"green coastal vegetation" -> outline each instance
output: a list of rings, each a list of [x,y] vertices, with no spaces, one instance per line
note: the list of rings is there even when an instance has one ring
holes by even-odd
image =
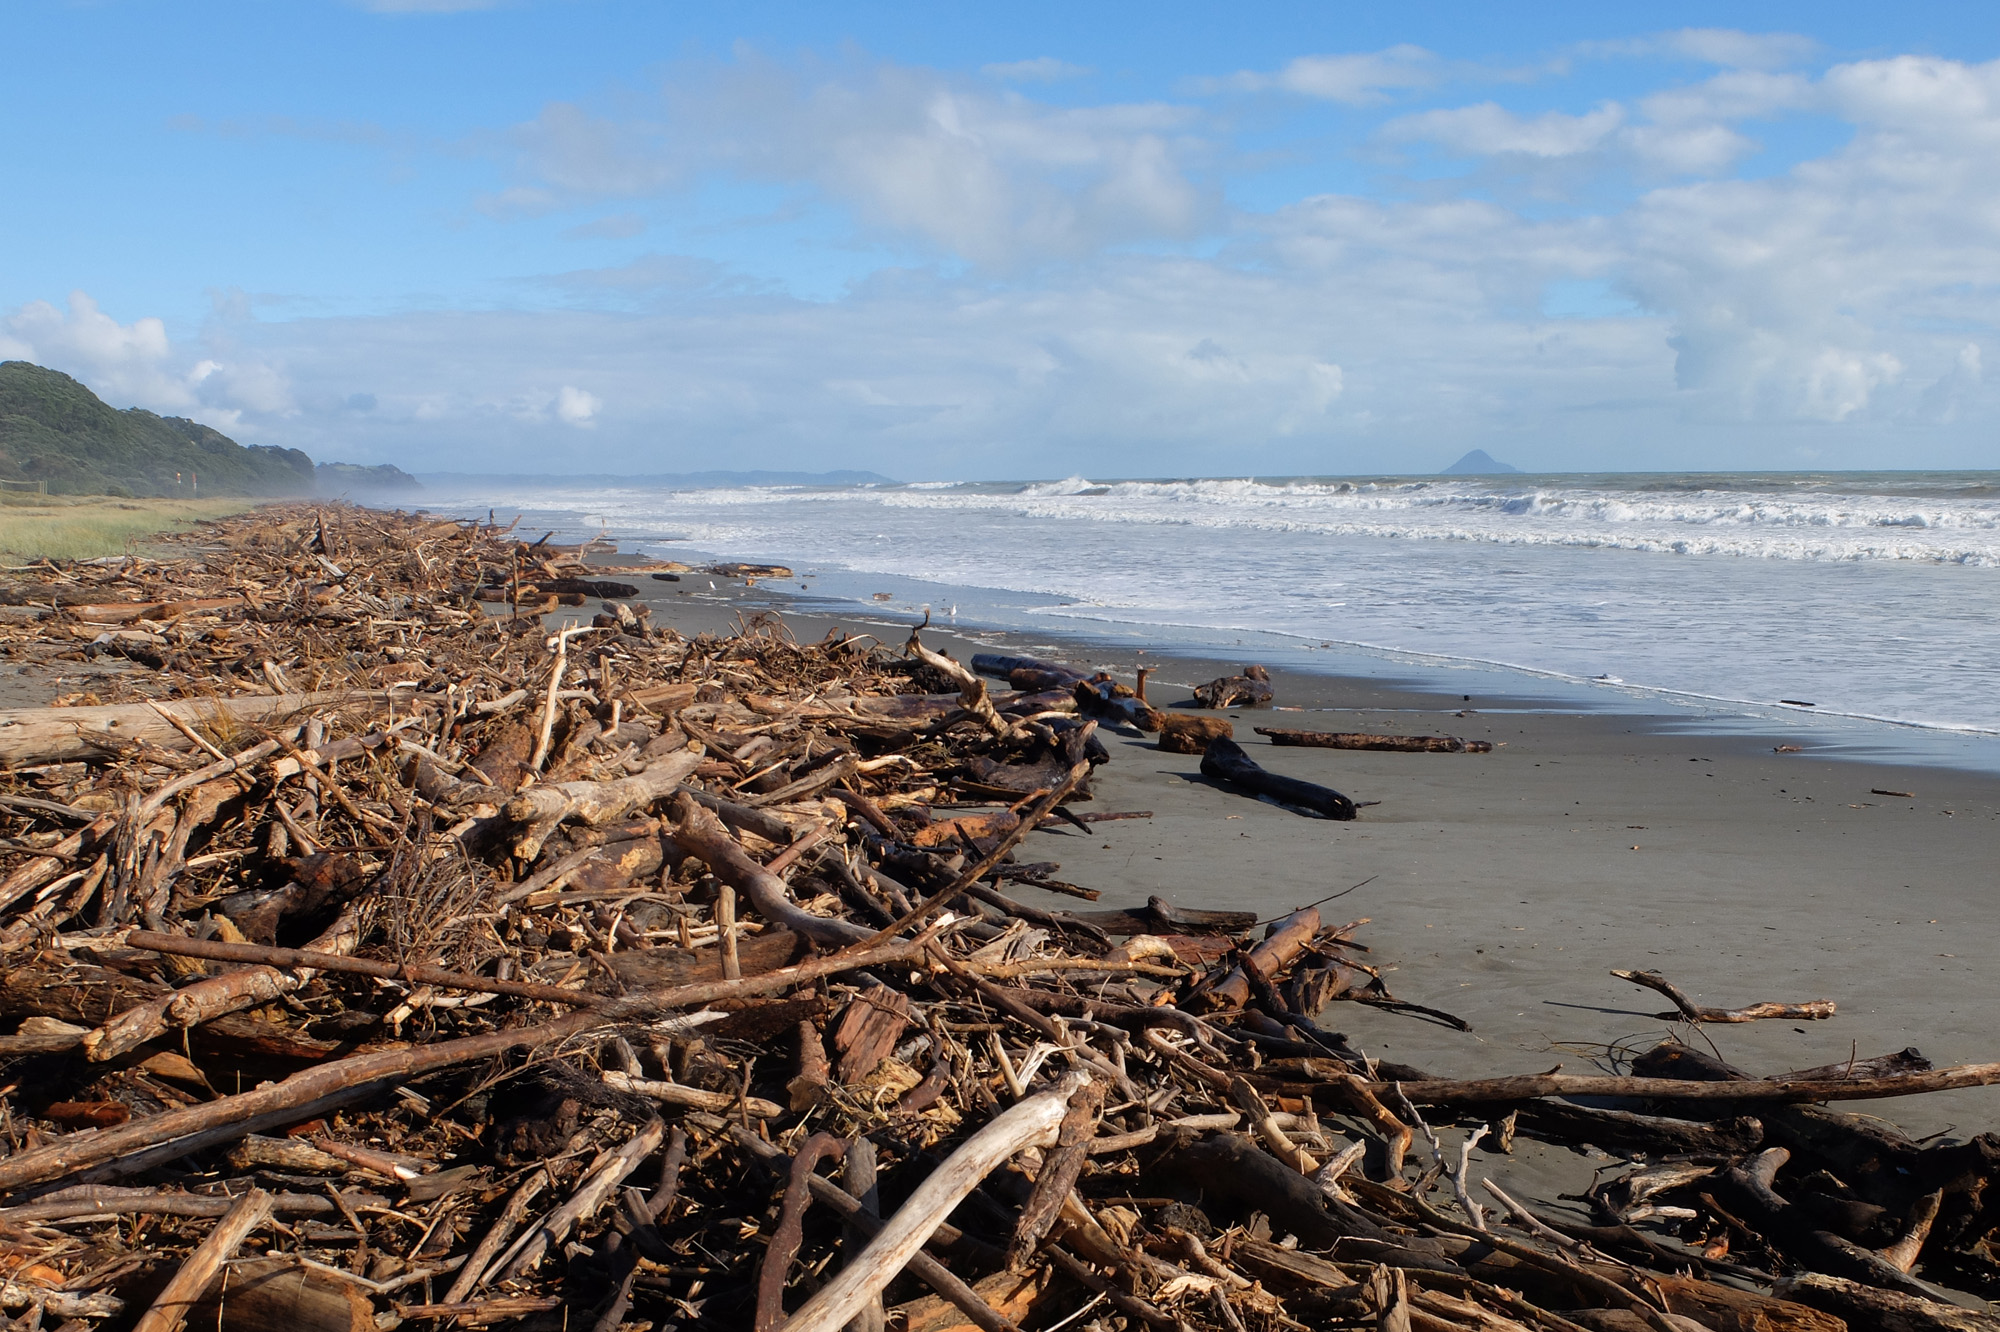
[[[208,426],[184,418],[164,417],[137,407],[120,411],[107,405],[83,384],[63,373],[21,361],[0,362],[0,481],[45,483],[49,494],[125,497],[284,497],[311,494],[315,487],[314,461],[301,450],[272,446],[243,446]]]
[[[0,492],[0,563],[19,564],[41,559],[89,559],[144,551],[146,538],[186,529],[200,521],[220,518],[255,506],[260,501],[244,497],[191,500],[44,495]]]
[[[140,408],[114,409],[72,376],[24,361],[0,361],[0,554],[8,559],[89,558],[124,553],[146,537],[240,511],[260,501],[328,495],[380,495],[420,489],[420,483],[395,466],[318,463],[298,448],[239,444],[217,430],[185,418],[165,417]]]

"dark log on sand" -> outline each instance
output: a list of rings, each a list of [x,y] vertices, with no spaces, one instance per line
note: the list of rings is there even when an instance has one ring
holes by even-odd
[[[1213,710],[1244,706],[1254,706],[1269,703],[1273,695],[1268,673],[1264,667],[1252,664],[1244,667],[1241,675],[1222,677],[1194,689],[1194,695],[1199,706]]]
[[[1078,681],[1073,689],[1078,711],[1083,715],[1123,723],[1147,733],[1155,733],[1161,730],[1164,720],[1162,714],[1134,694],[1118,691],[1122,689],[1107,678]]]
[[[1205,753],[1209,743],[1218,739],[1233,739],[1233,726],[1227,719],[1183,714],[1166,714],[1163,719],[1158,746],[1162,751],[1197,755]]]
[[[1385,735],[1258,727],[1255,733],[1268,737],[1273,745],[1388,752],[1487,753],[1493,750],[1492,743],[1449,736]]]
[[[1254,762],[1233,740],[1217,739],[1210,744],[1202,759],[1201,770],[1205,777],[1241,788],[1252,794],[1329,819],[1352,820],[1356,817],[1356,807],[1353,801],[1341,793],[1317,784],[1270,773]]]
[[[1060,685],[1043,684],[1041,688],[1068,686],[1091,677],[1090,672],[1036,658],[988,653],[974,653],[970,659],[972,670],[977,673],[1010,680],[1016,671],[1031,672],[1059,681]]]

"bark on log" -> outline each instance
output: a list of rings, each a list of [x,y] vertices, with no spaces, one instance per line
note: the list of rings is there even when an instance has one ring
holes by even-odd
[[[1256,727],[1255,732],[1268,738],[1275,745],[1386,752],[1489,753],[1493,748],[1492,743],[1449,736],[1397,735],[1331,732],[1297,729]]]
[[[1205,777],[1243,789],[1253,795],[1267,797],[1281,804],[1305,810],[1322,817],[1337,820],[1353,820],[1356,816],[1356,806],[1347,796],[1324,786],[1268,772],[1252,760],[1233,740],[1219,739],[1210,744],[1202,759],[1201,770]]]
[[[1161,730],[1165,717],[1156,709],[1135,695],[1118,693],[1113,682],[1106,680],[1080,680],[1074,687],[1074,696],[1078,710],[1082,715],[1123,723],[1145,733],[1155,733]]]
[[[1018,1152],[1032,1146],[1045,1149],[1054,1145],[1070,1099],[1086,1082],[1082,1075],[1067,1076],[1057,1090],[1030,1097],[999,1115],[959,1147],[930,1174],[863,1251],[784,1324],[786,1332],[838,1332],[907,1265],[941,1223],[993,1171]]]
[[[87,1134],[74,1134],[0,1160],[0,1192],[60,1178],[110,1162],[135,1170],[264,1128],[308,1118],[329,1107],[367,1098],[389,1083],[516,1049],[564,1040],[600,1025],[723,999],[770,993],[829,974],[924,956],[924,937],[809,960],[793,967],[731,982],[710,982],[632,995],[546,1024],[503,1030],[416,1047],[373,1052],[317,1065],[280,1082]]]
[[[211,1280],[253,1230],[269,1219],[273,1208],[270,1194],[253,1187],[240,1197],[193,1252],[133,1328],[133,1332],[178,1332],[193,1306],[208,1288]]]
[[[565,819],[575,818],[592,827],[607,824],[676,792],[682,783],[704,760],[699,750],[685,750],[655,762],[638,775],[602,782],[576,781],[533,787],[510,799],[503,810],[509,818],[528,826],[525,834],[516,841],[515,852],[524,862],[536,859],[549,832]]]
[[[684,795],[676,801],[674,842],[709,865],[715,875],[747,897],[754,908],[768,921],[823,944],[842,945],[871,939],[870,932],[845,920],[815,916],[794,904],[783,881],[749,858],[715,815]]]
[[[1259,665],[1245,666],[1241,675],[1219,678],[1196,688],[1193,693],[1199,706],[1213,710],[1219,710],[1242,706],[1255,706],[1270,702],[1273,696],[1267,670]]]
[[[143,704],[0,710],[0,765],[21,765],[85,759],[104,753],[104,746],[91,743],[93,738],[118,745],[141,741],[178,751],[194,749],[194,743],[151,705]],[[197,727],[222,717],[234,724],[269,721],[305,710],[384,702],[390,695],[385,691],[322,691],[318,692],[226,698],[172,700],[156,706]]]
[[[1856,1281],[1815,1273],[1804,1273],[1780,1280],[1773,1291],[1780,1297],[1845,1319],[1851,1328],[1870,1328],[1885,1332],[2000,1332],[2000,1316],[1907,1294],[1879,1289]]]
[[[1266,984],[1291,964],[1318,933],[1321,919],[1316,908],[1307,907],[1271,924],[1267,929],[1265,938],[1252,949],[1245,960],[1247,966],[1255,967]],[[1208,992],[1206,997],[1213,1008],[1238,1008],[1249,1002],[1252,992],[1252,981],[1239,966]]]
[[[1183,714],[1164,714],[1158,744],[1159,749],[1166,752],[1199,755],[1205,753],[1210,742],[1219,739],[1233,739],[1233,726],[1227,719]]]
[[[1659,1100],[1808,1102],[1882,1099],[1938,1091],[2000,1084],[2000,1062],[1954,1066],[1929,1073],[1884,1078],[1799,1081],[1765,1080],[1723,1082],[1600,1075],[1541,1074],[1470,1080],[1437,1080],[1374,1084],[1382,1092],[1397,1086],[1415,1103],[1437,1105],[1487,1104],[1554,1096],[1613,1096]]]

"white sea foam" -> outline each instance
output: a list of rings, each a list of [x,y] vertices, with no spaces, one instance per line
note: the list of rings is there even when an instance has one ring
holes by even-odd
[[[518,502],[549,526],[586,513],[625,537],[667,539],[726,555],[995,591],[989,596],[924,593],[1005,622],[1117,625],[1219,646],[1248,631],[1510,666],[1581,682],[1605,677],[1691,697],[1758,701],[1810,697],[1829,710],[1935,726],[2000,730],[2000,486],[1990,474],[1921,476],[1472,478],[1270,482],[1247,480],[1097,481],[1081,476],[1027,484],[959,484],[837,489],[783,488],[672,492],[634,489],[467,497],[467,512]]]

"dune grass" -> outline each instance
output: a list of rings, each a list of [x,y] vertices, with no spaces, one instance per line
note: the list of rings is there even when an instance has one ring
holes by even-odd
[[[259,501],[246,498],[206,500],[134,499],[80,496],[43,496],[0,493],[0,560],[16,563],[44,558],[83,559],[117,555],[144,549],[147,538],[187,528],[198,520],[218,518],[253,508]]]

